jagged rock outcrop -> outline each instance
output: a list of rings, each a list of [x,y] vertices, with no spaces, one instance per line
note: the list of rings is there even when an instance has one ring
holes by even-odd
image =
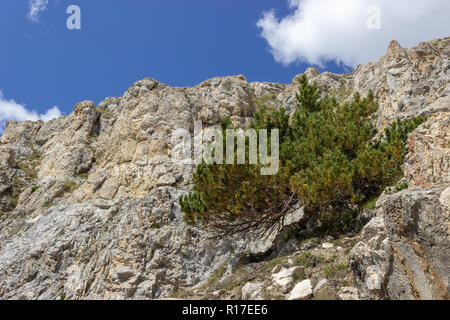
[[[70,115],[46,122],[9,122],[0,141],[0,299],[50,299],[64,297],[69,299],[118,298],[144,299],[165,297],[178,288],[191,287],[207,278],[224,263],[235,264],[245,252],[262,254],[282,248],[280,237],[275,234],[266,242],[255,242],[251,235],[229,240],[211,241],[208,234],[185,224],[177,202],[178,196],[190,189],[194,165],[172,159],[173,142],[170,138],[176,129],[186,129],[193,137],[195,121],[202,121],[203,129],[216,125],[223,117],[230,116],[233,123],[246,126],[259,106],[265,103],[295,109],[296,76],[291,84],[260,82],[249,83],[242,75],[211,79],[191,88],[173,88],[151,79],[143,79],[134,84],[120,97],[107,98],[97,106],[89,101],[78,103]],[[364,95],[373,90],[381,105],[375,121],[380,129],[395,119],[440,113],[416,130],[410,137],[411,152],[406,160],[405,173],[411,187],[432,183],[413,196],[409,189],[386,200],[390,208],[397,208],[399,217],[418,220],[418,235],[405,231],[403,224],[387,224],[381,213],[366,228],[366,241],[372,240],[372,234],[385,234],[375,243],[398,243],[399,252],[405,255],[415,248],[401,247],[401,243],[418,243],[441,281],[430,284],[436,288],[448,287],[448,270],[444,268],[448,255],[437,255],[432,246],[446,249],[442,229],[438,232],[422,222],[422,218],[433,226],[448,213],[448,201],[443,183],[448,183],[448,133],[449,85],[449,38],[423,43],[412,49],[404,49],[394,41],[381,61],[360,66],[351,74],[320,73],[312,68],[306,71],[307,76],[324,90],[348,100],[357,90]],[[354,261],[366,272],[366,265],[383,267],[382,259],[390,257],[385,247],[373,247],[366,243],[370,257],[362,256]],[[385,297],[371,292],[360,285],[363,297]],[[424,205],[426,216],[410,209],[419,207],[416,202]],[[408,236],[408,242],[393,236],[402,231]],[[439,298],[439,290],[431,289],[433,295]],[[410,296],[392,293],[391,298]],[[387,232],[370,231],[378,228]]]
[[[361,296],[366,299],[450,299],[450,182],[448,171],[450,160],[450,143],[449,128],[450,112],[442,112],[434,115],[410,134],[408,141],[410,151],[406,158],[404,169],[406,179],[409,184],[409,188],[396,193],[382,195],[377,203],[377,215],[365,226],[362,234],[363,240],[352,249],[350,261]]]

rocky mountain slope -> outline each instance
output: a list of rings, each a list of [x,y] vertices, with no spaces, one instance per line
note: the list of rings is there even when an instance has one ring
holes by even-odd
[[[223,117],[230,116],[233,122],[246,126],[261,103],[295,109],[296,76],[291,84],[247,82],[243,75],[211,79],[191,88],[173,88],[151,79],[138,81],[120,97],[106,99],[97,106],[89,101],[78,103],[70,115],[46,122],[9,122],[0,141],[0,299],[145,299],[175,296],[185,288],[200,288],[196,295],[207,296],[206,284],[229,289],[228,293],[210,296],[232,298],[229,294],[234,288],[242,298],[263,297],[249,293],[251,288],[266,292],[266,297],[299,298],[291,290],[309,289],[306,277],[314,277],[316,264],[297,276],[299,269],[287,260],[315,249],[303,246],[294,240],[285,242],[285,234],[275,234],[261,242],[251,236],[217,241],[201,230],[185,225],[177,202],[178,196],[190,190],[193,165],[172,160],[172,133],[180,127],[193,133],[195,120],[201,120],[204,128],[216,125]],[[380,103],[376,124],[380,130],[397,118],[408,118],[419,115],[432,116],[409,136],[409,153],[404,166],[405,178],[410,187],[398,193],[386,191],[377,203],[375,216],[365,227],[361,235],[351,235],[342,250],[336,250],[336,257],[327,255],[320,261],[349,261],[344,283],[333,282],[331,297],[374,299],[404,299],[449,298],[450,220],[449,136],[450,100],[449,72],[450,37],[423,43],[412,49],[404,49],[394,40],[380,61],[359,66],[350,74],[320,73],[313,68],[306,71],[309,80],[316,82],[321,89],[348,100],[357,90],[364,95],[372,89]],[[262,269],[259,282],[246,276],[233,288],[218,285],[237,270],[249,274],[253,269],[252,260],[271,259],[278,256],[287,256],[273,264],[273,270]],[[283,271],[290,280],[287,290],[281,280],[270,285],[262,280]],[[301,298],[312,298],[313,292]]]

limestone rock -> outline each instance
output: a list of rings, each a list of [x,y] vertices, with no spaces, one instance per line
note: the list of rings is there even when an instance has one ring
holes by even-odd
[[[328,284],[328,280],[326,279],[322,279],[316,284],[316,287],[315,285],[313,292],[315,296],[317,292],[318,292]]]
[[[289,292],[292,288],[294,284],[294,278],[293,276],[295,272],[295,271],[300,267],[297,266],[290,268],[282,268],[279,272],[272,275],[273,280],[275,284],[276,284],[280,287],[282,292],[285,293]]]
[[[265,286],[261,283],[251,283],[249,282],[244,285],[242,289],[242,299],[245,300],[260,300],[263,298],[261,297],[264,287]]]
[[[295,286],[292,290],[287,298],[289,300],[305,300],[311,298],[313,294],[312,289],[311,283],[309,279],[306,279],[295,285]]]
[[[358,294],[358,290],[356,288],[352,287],[342,287],[339,291],[339,298],[342,300],[359,300]]]

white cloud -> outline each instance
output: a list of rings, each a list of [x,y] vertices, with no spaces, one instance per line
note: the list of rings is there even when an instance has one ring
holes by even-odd
[[[17,103],[13,100],[6,100],[3,96],[1,89],[0,91],[0,134],[3,133],[6,122],[10,120],[23,121],[27,120],[38,121],[36,120],[48,121],[54,118],[60,117],[61,113],[58,107],[55,106],[47,110],[44,114],[40,114],[33,110],[29,110],[23,105]]]
[[[48,1],[49,0],[29,0],[29,10],[27,16],[28,19],[33,22],[38,22],[39,20],[39,14],[47,9]]]
[[[398,40],[403,47],[412,47],[420,42],[440,37],[447,37],[450,30],[450,0],[294,0],[288,0],[291,13],[279,20],[273,11],[265,12],[256,25],[261,28],[261,35],[265,38],[276,61],[286,65],[295,62],[303,62],[321,66],[328,61],[332,61],[352,67],[356,65],[378,60],[385,52],[391,40]],[[369,8],[374,5],[380,7],[380,29],[369,29],[367,22],[373,13]]]

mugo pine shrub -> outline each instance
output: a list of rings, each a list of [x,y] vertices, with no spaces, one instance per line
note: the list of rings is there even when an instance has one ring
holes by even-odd
[[[279,128],[279,171],[276,175],[266,176],[260,174],[260,165],[249,164],[247,155],[245,164],[200,164],[193,176],[194,188],[189,195],[181,197],[179,201],[187,223],[200,225],[222,237],[250,231],[265,231],[281,225],[286,214],[295,206],[303,206],[310,219],[314,219],[321,234],[340,232],[353,228],[358,209],[376,197],[388,186],[397,182],[402,176],[401,166],[406,151],[405,142],[408,134],[424,121],[422,117],[395,123],[379,136],[370,119],[379,108],[372,91],[363,99],[357,92],[351,102],[339,103],[336,98],[322,95],[316,84],[310,84],[303,75],[296,98],[299,105],[290,117],[283,108],[279,110],[263,105],[256,114],[251,126],[254,130]],[[222,131],[232,126],[228,118],[222,121]]]

